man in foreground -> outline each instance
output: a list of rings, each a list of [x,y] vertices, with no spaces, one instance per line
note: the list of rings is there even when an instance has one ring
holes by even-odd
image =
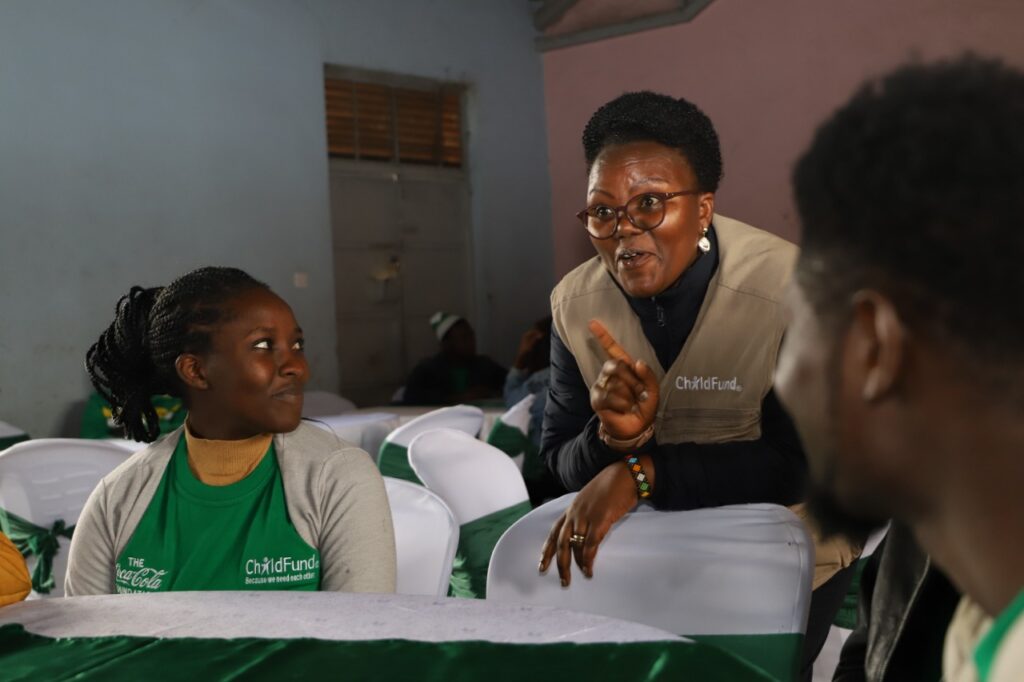
[[[794,186],[803,228],[803,249],[787,303],[791,318],[774,385],[802,434],[819,500],[833,501],[848,514],[870,521],[893,517],[909,525],[918,543],[965,595],[947,632],[943,666],[947,682],[1024,680],[1024,488],[1024,309],[1020,300],[1024,283],[1024,74],[992,61],[969,57],[952,62],[906,67],[864,87],[821,128],[794,172]]]

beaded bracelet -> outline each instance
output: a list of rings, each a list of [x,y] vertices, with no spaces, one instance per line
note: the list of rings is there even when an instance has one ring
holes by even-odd
[[[624,460],[635,482],[638,495],[642,500],[651,496],[651,487],[646,474],[637,456],[635,455],[625,455]]]

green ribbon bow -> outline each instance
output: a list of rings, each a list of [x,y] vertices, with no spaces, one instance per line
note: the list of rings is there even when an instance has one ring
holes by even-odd
[[[0,508],[0,530],[9,537],[15,546],[26,559],[32,556],[39,557],[32,574],[32,587],[38,594],[48,594],[56,584],[53,575],[53,560],[59,549],[59,537],[71,539],[75,526],[67,526],[63,519],[57,519],[49,529],[40,527],[7,510]]]

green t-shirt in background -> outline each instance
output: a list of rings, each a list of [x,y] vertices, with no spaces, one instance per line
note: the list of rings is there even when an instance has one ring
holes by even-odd
[[[124,430],[114,423],[112,407],[95,391],[89,398],[82,414],[79,437],[97,439],[124,438]],[[158,416],[161,435],[169,433],[183,424],[187,414],[186,410],[181,399],[167,395],[153,395],[150,399]]]
[[[288,516],[282,478],[273,444],[255,469],[241,481],[225,486],[209,486],[198,480],[188,466],[186,439],[181,437],[156,492],[127,545],[117,559],[115,585],[117,593],[198,590],[318,590],[320,582],[320,554],[299,536]]]

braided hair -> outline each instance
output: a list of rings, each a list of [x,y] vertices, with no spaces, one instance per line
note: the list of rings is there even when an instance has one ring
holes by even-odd
[[[164,287],[146,288],[135,286],[117,302],[114,320],[87,352],[85,364],[90,380],[97,391],[113,408],[114,422],[123,428],[126,436],[137,441],[152,442],[160,435],[159,420],[150,398],[153,394],[166,394],[185,399],[184,387],[177,375],[175,362],[182,353],[203,353],[209,350],[214,327],[228,319],[229,312],[225,304],[240,294],[253,289],[270,288],[241,270],[224,267],[204,267],[185,274]]]

